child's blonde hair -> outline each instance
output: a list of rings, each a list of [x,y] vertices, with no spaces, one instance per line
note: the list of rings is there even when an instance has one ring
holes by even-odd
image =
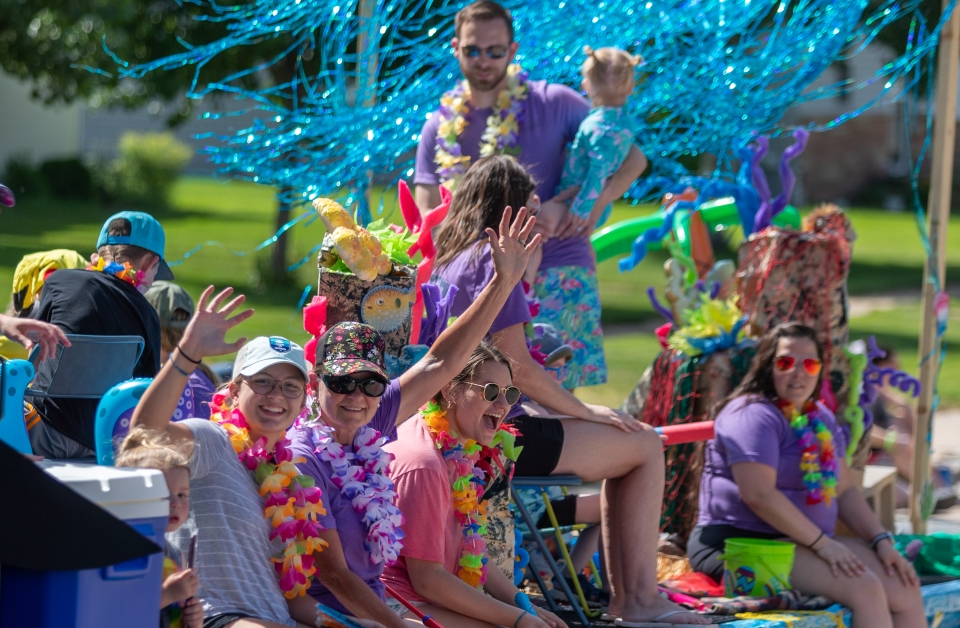
[[[144,427],[138,426],[133,428],[123,442],[115,461],[115,466],[120,467],[149,468],[163,470],[175,468],[183,468],[189,472],[189,464],[193,445],[186,441],[175,444],[165,432],[160,432]]]
[[[599,104],[613,103],[622,105],[622,100],[632,92],[635,85],[635,67],[644,61],[641,56],[631,54],[621,49],[613,47],[604,47],[595,50],[589,46],[584,46],[583,51],[586,56],[581,69],[582,76],[589,80],[592,89],[591,96]]]

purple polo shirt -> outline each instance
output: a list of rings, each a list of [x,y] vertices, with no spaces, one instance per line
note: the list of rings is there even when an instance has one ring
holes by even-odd
[[[800,511],[829,536],[833,535],[838,512],[836,498],[829,507],[823,502],[808,506],[800,468],[801,450],[798,439],[784,416],[775,405],[764,399],[747,403],[748,398],[740,397],[733,400],[720,412],[715,421],[715,439],[708,442],[700,488],[698,525],[729,525],[748,530],[766,533],[778,532],[754,513],[743,501],[730,469],[732,465],[745,462],[756,462],[772,467],[777,471],[776,487],[792,501]],[[843,455],[847,440],[834,415],[820,404],[821,419],[833,435],[836,455]]]
[[[310,430],[294,430],[289,432],[294,456],[304,457],[306,462],[296,465],[299,471],[314,478],[322,493],[321,500],[328,514],[319,518],[320,523],[325,529],[337,531],[348,568],[363,580],[381,599],[385,601],[385,589],[380,579],[385,565],[371,563],[370,554],[364,547],[367,530],[362,518],[364,514],[354,510],[351,503],[331,480],[333,472],[329,463],[318,459]],[[376,413],[368,425],[393,441],[396,437],[396,424],[401,396],[399,380],[393,379],[381,399]],[[317,601],[346,614],[350,613],[321,582],[319,577],[314,577],[308,592]]]
[[[575,137],[579,126],[590,110],[590,104],[574,90],[559,84],[549,84],[544,81],[528,81],[529,91],[519,125],[519,146],[521,150],[518,160],[532,176],[537,183],[536,193],[545,201],[554,196],[562,174],[567,146]],[[593,269],[595,265],[590,249],[589,236],[562,240],[552,239],[544,243],[541,269],[563,266],[580,266]],[[414,184],[440,185],[434,160],[436,149],[436,135],[440,120],[438,115],[431,115],[423,127],[418,145]],[[479,158],[480,141],[493,108],[471,109],[465,114],[466,126],[459,139],[462,150],[475,163]]]

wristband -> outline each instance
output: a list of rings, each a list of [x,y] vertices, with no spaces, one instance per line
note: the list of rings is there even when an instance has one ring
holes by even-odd
[[[176,348],[183,357],[190,362],[198,366],[201,362],[200,360],[195,360],[186,354],[178,344]]]
[[[524,616],[530,612],[529,610],[524,610],[515,622],[513,628],[518,628],[519,623]]]
[[[898,439],[898,435],[896,431],[891,429],[885,434],[883,441],[883,449],[891,454],[895,451]]]
[[[529,612],[535,612],[534,607],[527,594],[522,591],[518,591],[515,596],[514,601],[517,607],[521,609],[525,610]]]
[[[808,545],[807,544],[808,549],[815,551],[813,548],[822,538],[824,536],[824,532],[822,530],[819,535],[815,540],[815,541]]]
[[[873,537],[870,543],[871,550],[875,551],[879,543],[884,539],[889,540],[893,545],[894,541],[894,535],[889,531],[886,530]]]
[[[182,369],[177,365],[173,359],[168,360],[175,370],[185,377],[189,378],[191,374]]]

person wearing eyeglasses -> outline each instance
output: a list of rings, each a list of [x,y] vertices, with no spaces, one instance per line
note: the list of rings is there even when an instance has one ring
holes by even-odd
[[[566,207],[580,189],[574,186],[557,193],[570,145],[591,109],[590,102],[570,87],[531,78],[514,62],[520,43],[516,41],[511,12],[491,0],[476,0],[457,12],[450,48],[464,79],[452,85],[422,128],[418,146],[414,177],[416,202],[423,213],[439,205],[441,184],[454,192],[463,176],[480,158],[492,155],[512,155],[533,176],[544,214],[564,216],[541,245],[542,258],[530,268],[536,279],[531,284],[542,304],[536,322],[552,324],[574,348],[575,355],[568,368],[564,386],[569,389],[602,384],[608,380],[600,318],[601,311],[595,257],[590,241],[591,228]],[[621,197],[646,168],[647,160],[632,141],[621,166],[606,179],[594,206],[603,208]],[[577,285],[576,291],[563,287]]]
[[[853,628],[926,626],[917,573],[894,547],[892,534],[884,529],[858,489],[851,484],[845,460],[846,437],[833,414],[819,399],[823,378],[824,351],[813,329],[796,323],[784,323],[769,331],[760,342],[750,370],[719,411],[715,423],[715,438],[708,442],[700,488],[700,518],[688,541],[687,553],[693,567],[719,581],[724,577],[723,549],[726,538],[784,539],[796,545],[790,585],[806,594],[823,595],[852,609]],[[858,538],[834,536],[838,517]]]
[[[406,421],[459,374],[517,285],[533,249],[539,244],[539,237],[529,235],[536,221],[522,207],[515,215],[509,207],[496,226],[485,230],[486,254],[493,273],[473,303],[435,341],[425,356],[397,379],[389,380],[384,362],[385,340],[373,327],[357,322],[342,322],[329,329],[317,342],[316,364],[318,420],[308,421],[292,434],[292,452],[305,460],[297,465],[301,472],[314,478],[322,493],[327,513],[319,519],[324,529],[319,535],[329,545],[313,555],[318,573],[308,591],[313,600],[345,614],[376,621],[389,628],[403,628],[406,622],[390,607],[381,578],[384,568],[394,563],[414,539],[437,535],[437,529],[417,527],[416,511],[436,508],[438,503],[394,504],[396,494],[386,471],[392,457],[384,448],[384,440],[405,440],[404,427],[416,421]],[[493,385],[476,393],[516,401],[520,393],[514,386],[502,392]],[[294,613],[294,617],[305,622],[310,618]]]

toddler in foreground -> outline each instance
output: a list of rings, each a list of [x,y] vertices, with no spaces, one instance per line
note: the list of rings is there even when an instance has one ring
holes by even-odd
[[[537,216],[535,231],[541,233],[544,241],[556,236],[567,212],[584,223],[581,229],[586,238],[595,228],[606,223],[613,205],[595,206],[606,180],[623,165],[634,141],[635,133],[633,121],[623,107],[635,87],[635,69],[643,59],[618,48],[606,47],[595,50],[585,45],[584,50],[586,58],[582,65],[582,87],[588,94],[593,107],[582,122],[571,145],[557,192],[579,186],[580,190],[566,209],[548,205]],[[524,279],[532,285],[542,258],[542,253],[539,249],[530,259]]]
[[[151,468],[161,470],[168,486],[170,510],[166,532],[170,533],[180,528],[189,515],[190,475],[189,466],[190,444],[173,445],[166,434],[135,427],[124,441],[115,463],[117,467]],[[164,543],[164,578],[162,586],[160,628],[202,628],[204,615],[200,600],[195,597],[199,586],[199,580],[196,570],[192,568],[182,569],[182,560],[178,552],[168,543]]]

